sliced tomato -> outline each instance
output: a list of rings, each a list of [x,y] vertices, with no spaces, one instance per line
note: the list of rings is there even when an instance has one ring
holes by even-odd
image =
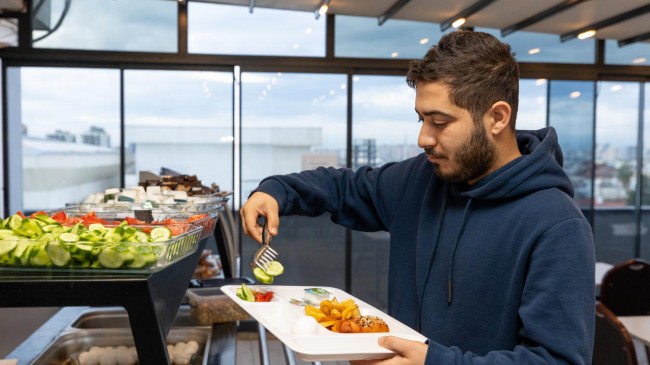
[[[25,219],[26,217],[22,211],[18,211],[15,213],[21,217],[21,218]]]
[[[38,211],[33,213],[28,217],[31,218],[35,218],[37,216],[42,215],[46,215],[48,214],[44,211]]]
[[[274,293],[271,291],[269,291],[264,294],[263,295],[264,302],[270,302],[272,300]]]
[[[206,216],[207,218],[207,213],[203,213],[205,214],[200,214],[194,215],[188,218],[187,221],[188,222],[192,222],[200,220],[205,218]]]
[[[258,302],[263,302],[264,300],[264,295],[262,293],[255,291],[253,291],[255,297],[255,301]]]
[[[125,219],[129,225],[143,225],[147,223],[145,221],[130,217],[126,217]]]
[[[51,216],[51,218],[60,223],[63,224],[64,221],[66,221],[67,217],[66,213],[63,211],[59,211]]]
[[[173,236],[177,236],[185,232],[185,226],[176,224],[177,225],[164,225],[169,229],[170,229],[172,237]]]

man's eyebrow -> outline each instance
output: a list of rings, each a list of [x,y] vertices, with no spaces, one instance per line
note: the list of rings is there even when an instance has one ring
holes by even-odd
[[[456,117],[450,114],[437,110],[431,110],[420,112],[415,109],[416,113],[419,115],[427,117],[428,116],[440,116],[453,119],[456,119]]]

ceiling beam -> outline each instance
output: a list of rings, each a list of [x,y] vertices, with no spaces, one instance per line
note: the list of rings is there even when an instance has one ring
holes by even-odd
[[[519,22],[506,27],[501,30],[501,36],[504,37],[519,30],[523,29],[561,12],[566,10],[580,3],[584,2],[589,0],[565,0],[565,1],[543,11],[533,15],[530,17]]]
[[[650,40],[650,32],[648,32],[641,34],[637,35],[624,39],[618,41],[618,46],[621,47],[634,43],[643,41],[648,40]]]
[[[451,27],[453,22],[461,18],[467,18],[487,6],[496,1],[497,0],[480,0],[468,7],[460,11],[460,12],[441,23],[441,31],[444,31]]]
[[[580,34],[586,31],[591,30],[598,30],[630,19],[644,14],[650,12],[650,4],[622,13],[600,21],[578,29],[561,35],[560,40],[561,42],[565,42],[572,39],[576,37]]]
[[[391,18],[409,2],[411,0],[397,0],[388,10],[378,17],[378,25],[380,26],[389,19]]]

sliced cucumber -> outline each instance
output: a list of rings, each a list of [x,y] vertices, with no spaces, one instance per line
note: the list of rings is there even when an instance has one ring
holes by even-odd
[[[242,299],[253,302],[255,301],[255,296],[253,292],[246,284],[242,283],[241,288]]]
[[[6,255],[16,248],[17,244],[17,242],[12,240],[13,241],[0,241],[0,256],[2,256]]]
[[[59,241],[67,243],[77,242],[79,240],[79,236],[77,234],[71,233],[61,233],[58,238],[60,240]]]
[[[168,240],[171,236],[171,231],[169,228],[165,227],[156,227],[151,230],[150,235],[151,239],[155,242],[159,242],[163,240]]]
[[[88,226],[88,229],[91,231],[105,232],[106,231],[106,227],[103,224],[99,223],[93,223]]]
[[[98,258],[98,262],[104,267],[109,268],[113,268],[113,269],[121,267],[124,263],[124,259],[121,253],[112,246],[105,248],[99,253]]]
[[[256,267],[253,271],[255,278],[259,281],[264,284],[269,284],[273,283],[274,279],[274,277],[270,275],[267,274],[262,268]]]
[[[33,246],[32,252],[31,250],[30,255],[29,263],[34,266],[46,266],[52,263],[51,259],[44,245]]]
[[[47,243],[46,250],[53,264],[57,266],[64,266],[68,265],[71,259],[71,255],[69,251],[62,245],[58,242],[55,241]]]
[[[284,270],[284,268],[282,264],[278,261],[275,261],[275,260],[270,262],[265,270],[265,272],[269,275],[273,276],[277,276],[283,274]]]

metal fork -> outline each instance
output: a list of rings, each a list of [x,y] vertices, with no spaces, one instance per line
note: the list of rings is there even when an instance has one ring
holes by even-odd
[[[267,221],[265,218],[263,225],[262,239],[263,243],[261,247],[256,251],[253,257],[251,264],[251,268],[259,267],[267,271],[269,263],[275,260],[278,255],[276,251],[272,248],[270,246],[272,235],[268,232]]]

